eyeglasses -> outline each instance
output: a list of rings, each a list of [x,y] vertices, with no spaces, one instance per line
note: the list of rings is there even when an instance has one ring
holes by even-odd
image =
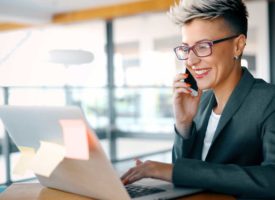
[[[221,39],[210,41],[212,40],[207,40],[201,41],[190,47],[187,45],[182,45],[174,48],[174,51],[176,55],[179,60],[187,60],[189,56],[190,51],[192,50],[197,57],[206,57],[211,55],[212,53],[212,46],[215,44],[232,39],[237,37],[240,35],[233,35],[235,36],[226,37]]]

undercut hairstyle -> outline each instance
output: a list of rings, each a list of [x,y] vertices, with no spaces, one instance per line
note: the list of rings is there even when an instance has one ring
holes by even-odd
[[[218,18],[223,18],[228,25],[230,30],[236,35],[243,34],[247,37],[248,23],[248,14],[246,6],[242,0],[180,0],[179,4],[176,4],[172,7],[170,9],[169,15],[175,23],[181,26],[190,22],[194,19],[200,18],[201,19],[210,20]]]

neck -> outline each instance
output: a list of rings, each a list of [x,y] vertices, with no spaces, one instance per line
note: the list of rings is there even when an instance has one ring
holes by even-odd
[[[233,91],[240,80],[242,75],[242,70],[240,66],[238,67],[236,67],[224,81],[215,88],[213,89],[217,103],[216,107],[213,109],[216,114],[220,114],[222,113],[227,102]]]

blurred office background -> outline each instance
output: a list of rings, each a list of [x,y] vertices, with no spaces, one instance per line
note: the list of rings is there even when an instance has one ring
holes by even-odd
[[[49,0],[43,1],[21,0],[1,0],[0,7],[0,105],[76,105],[82,108],[91,127],[96,131],[109,158],[114,163],[130,160],[137,157],[154,159],[156,154],[158,159],[171,162],[170,154],[173,142],[172,82],[174,75],[183,70],[183,63],[177,61],[172,48],[181,43],[181,35],[180,28],[172,23],[167,15],[167,11],[174,0],[108,0],[103,1],[81,0]],[[264,0],[246,0],[250,15],[248,39],[246,50],[242,62],[256,76],[264,79],[269,82],[275,82],[275,49],[274,44],[275,36],[275,2]],[[16,181],[22,181],[33,178],[33,174],[27,174],[23,177],[19,177],[12,174],[12,169],[19,156],[18,151],[6,132],[4,127],[0,123],[0,184],[8,185]]]

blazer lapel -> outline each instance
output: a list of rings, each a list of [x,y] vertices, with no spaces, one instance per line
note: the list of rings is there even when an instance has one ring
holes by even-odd
[[[197,129],[197,140],[196,145],[194,145],[193,153],[193,157],[199,159],[201,159],[202,149],[205,135],[208,123],[209,118],[212,110],[216,103],[216,100],[214,94],[212,93],[206,106],[206,107],[203,112],[194,119]]]
[[[229,99],[223,111],[217,128],[214,135],[212,143],[212,145],[220,134],[222,130],[238,109],[241,105],[249,92],[255,80],[253,76],[250,74],[246,68],[243,68],[243,75],[240,81],[234,90]]]

